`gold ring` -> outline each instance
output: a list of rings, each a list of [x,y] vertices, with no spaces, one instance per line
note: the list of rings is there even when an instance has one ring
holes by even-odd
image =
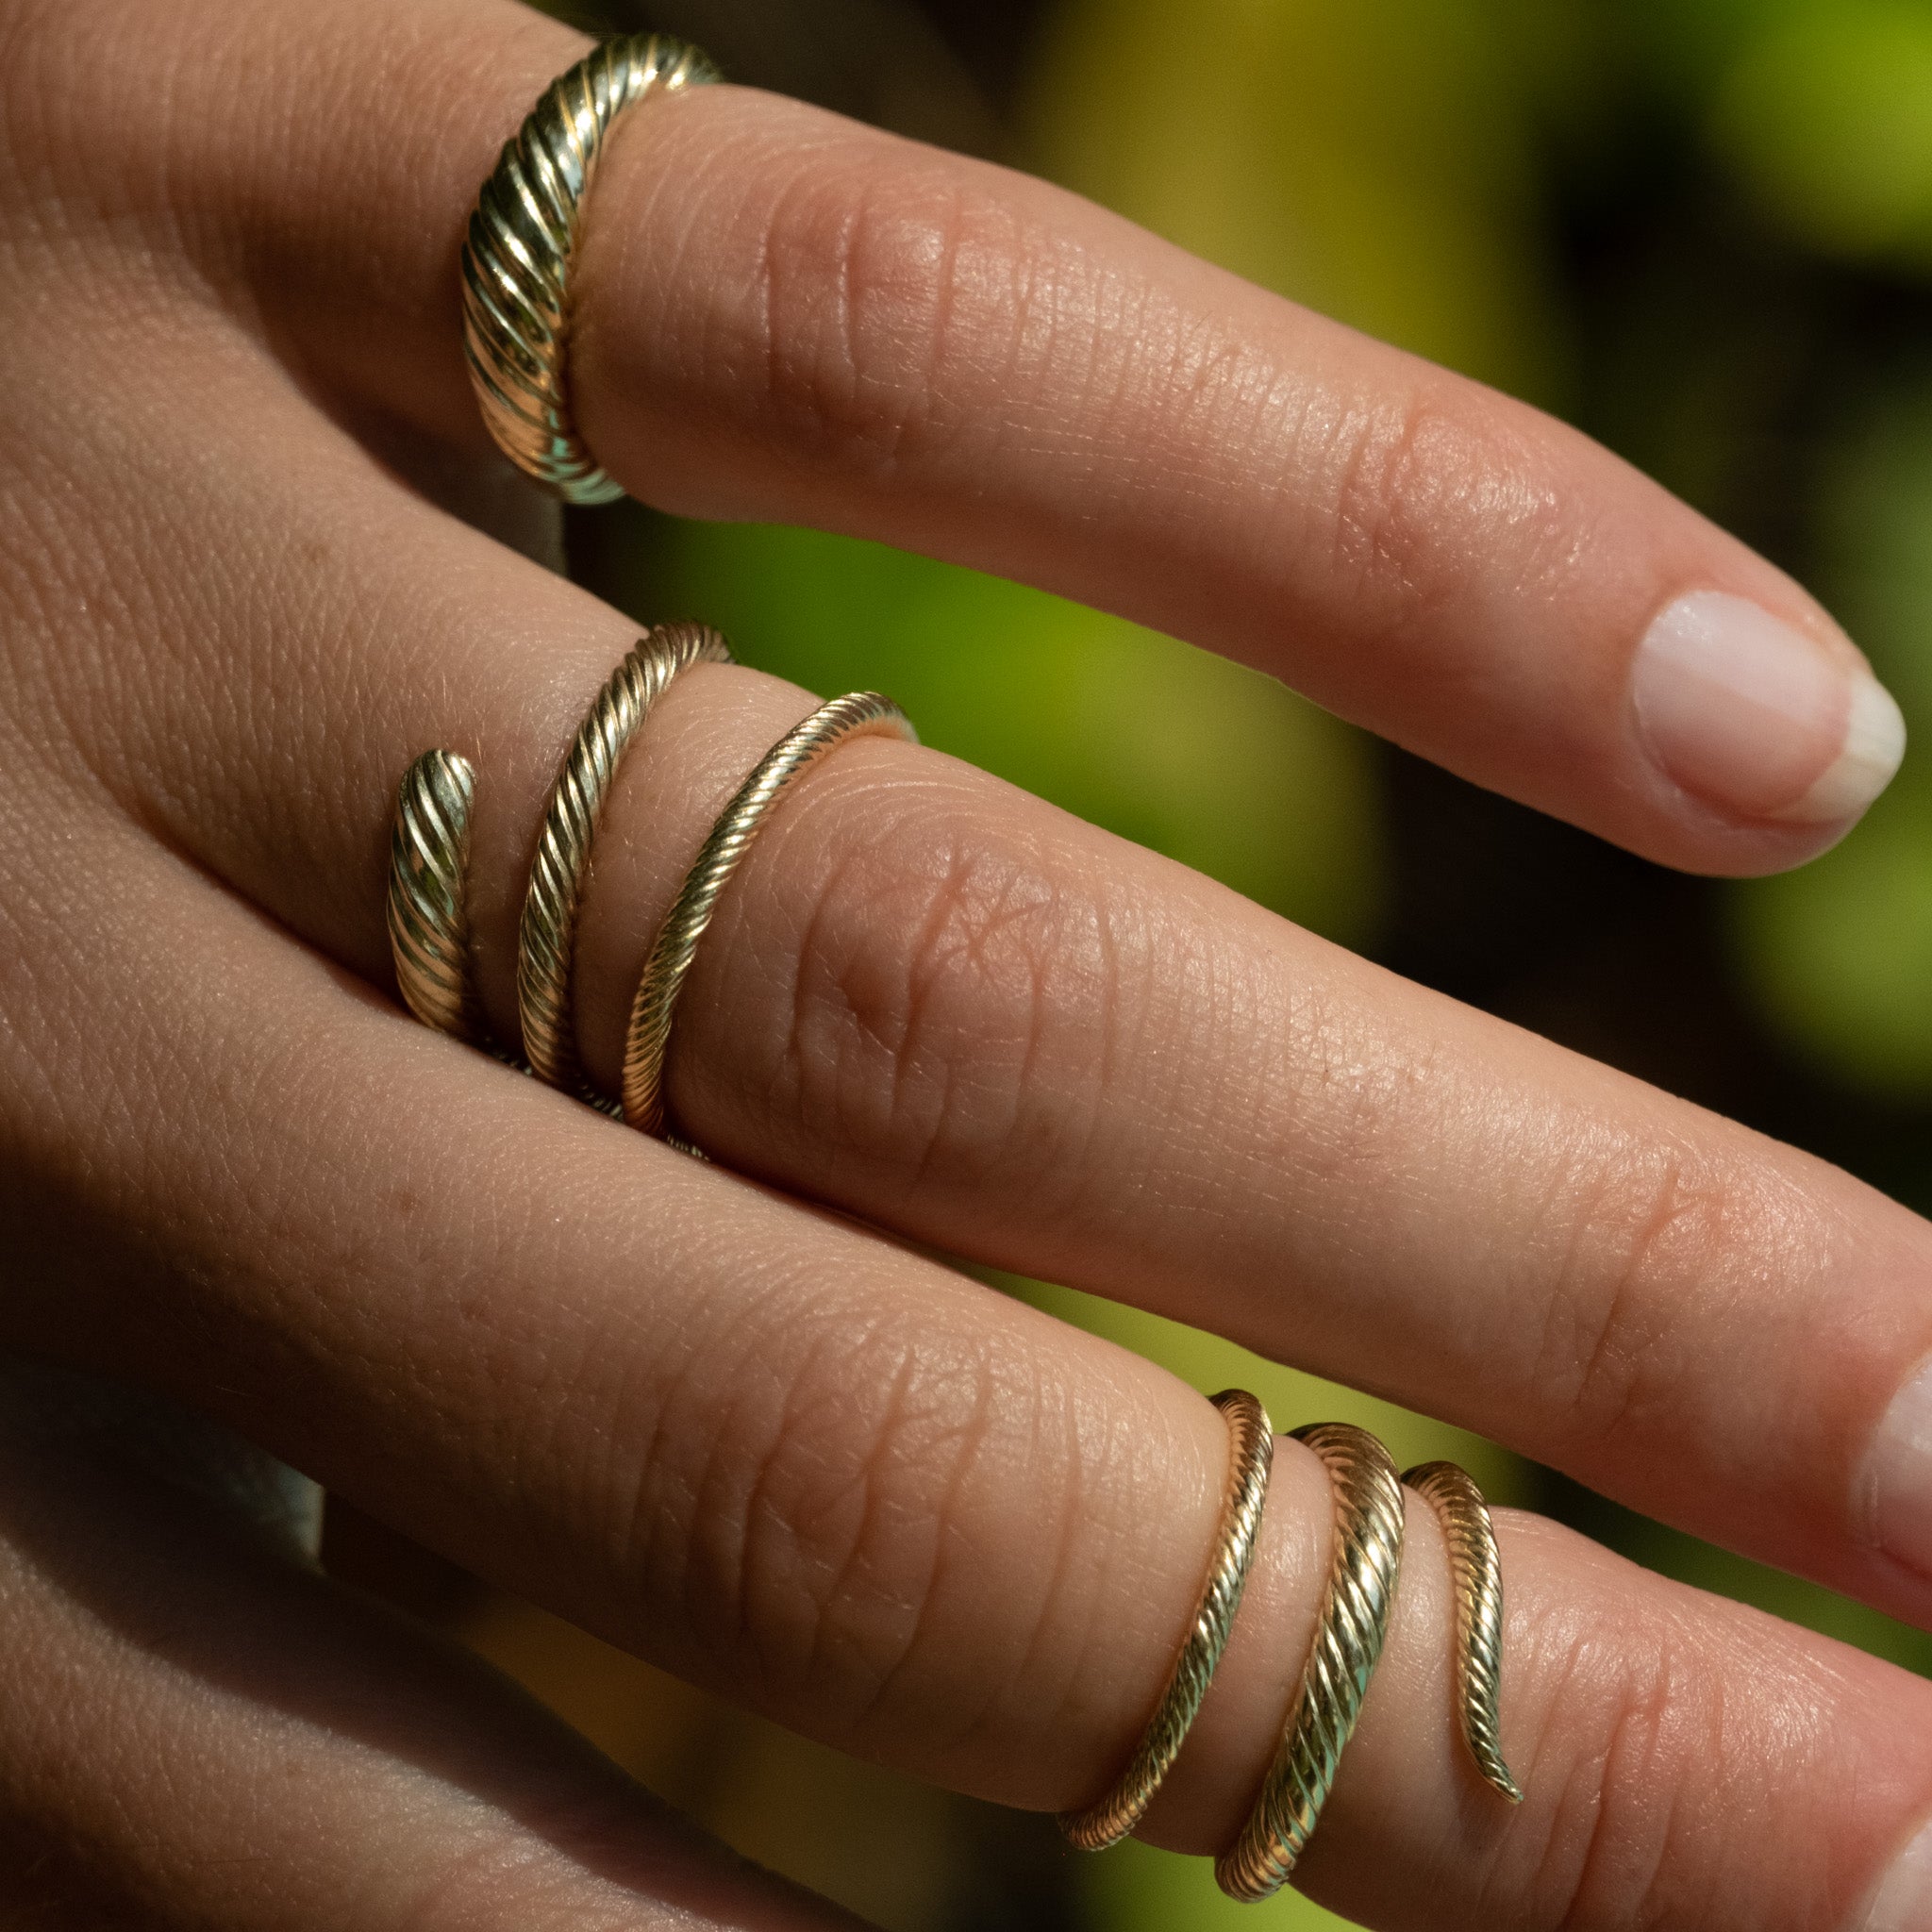
[[[1090,1807],[1059,1816],[1061,1833],[1078,1849],[1103,1850],[1128,1836],[1140,1822],[1178,1753],[1206,1693],[1231,1630],[1256,1549],[1273,1456],[1273,1425],[1259,1399],[1244,1391],[1228,1390],[1211,1398],[1225,1419],[1229,1436],[1229,1462],[1210,1566],[1183,1643],[1135,1752],[1108,1792]]]
[[[566,347],[572,317],[571,276],[579,237],[583,203],[614,125],[626,108],[655,93],[673,93],[720,78],[705,55],[666,36],[632,35],[604,44],[553,83],[502,152],[472,215],[462,254],[465,358],[482,414],[497,444],[520,468],[571,504],[613,502],[625,492],[598,464],[577,433],[565,378]]]
[[[413,760],[400,783],[393,823],[386,914],[399,991],[411,1013],[425,1025],[477,1045],[485,1043],[487,1027],[470,970],[471,936],[466,891],[476,773],[468,758],[443,749],[431,749]]]
[[[465,1041],[569,1091],[608,1114],[617,1108],[584,1084],[575,1044],[570,980],[578,911],[596,826],[623,754],[658,697],[676,675],[695,663],[729,661],[729,648],[720,634],[697,624],[658,626],[634,645],[588,711],[550,793],[520,923],[517,973],[520,1018],[528,1062],[492,1043],[475,976],[467,883],[477,774],[468,758],[442,748],[426,751],[411,763],[399,786],[392,828],[386,915],[399,991],[412,1014],[429,1028]]]
[[[802,774],[851,737],[866,735],[892,736],[916,743],[916,732],[899,708],[878,693],[852,693],[828,703],[807,718],[766,754],[719,817],[688,874],[648,956],[631,1010],[624,1067],[624,1117],[635,1128],[665,1139],[664,1067],[675,1005],[720,896],[782,792]]]
[[[1523,1795],[1501,1753],[1499,1728],[1503,1601],[1500,1556],[1487,1505],[1474,1479],[1453,1461],[1431,1461],[1406,1472],[1402,1480],[1430,1503],[1442,1527],[1448,1548],[1457,1620],[1456,1667],[1459,1713],[1465,1740],[1482,1776],[1510,1803],[1521,1803]]]
[[[584,1078],[575,1037],[572,975],[578,908],[590,868],[592,840],[625,750],[659,697],[680,673],[699,663],[730,662],[729,648],[721,634],[699,624],[658,625],[633,647],[599,693],[564,760],[547,804],[520,922],[517,979],[522,1045],[534,1074],[545,1083],[587,1099],[598,1099]]]
[[[1282,1740],[1238,1840],[1216,1860],[1216,1880],[1229,1896],[1247,1903],[1268,1897],[1286,1882],[1314,1829],[1382,1650],[1399,1573],[1404,1524],[1403,1488],[1392,1461],[1377,1437],[1352,1425],[1330,1422],[1292,1432],[1323,1459],[1330,1476],[1334,1508],[1334,1545],[1313,1647],[1289,1711]]]

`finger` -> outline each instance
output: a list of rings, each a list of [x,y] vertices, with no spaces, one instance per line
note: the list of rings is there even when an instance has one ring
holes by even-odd
[[[1091,1798],[1127,1752],[1191,1615],[1217,1513],[1226,1435],[1208,1405],[1148,1365],[925,1262],[674,1154],[403,1021],[179,866],[67,841],[96,890],[58,910],[61,948],[110,948],[123,972],[76,1028],[58,974],[0,1045],[19,1092],[7,1212],[24,1235],[11,1322],[30,1339],[195,1391],[230,1423],[458,1560],[668,1665],[829,1740],[980,1793],[1055,1809]],[[1552,1529],[1509,1532],[1505,1748],[1530,1798],[1488,1811],[1455,1744],[1441,1542],[1419,1517],[1405,1574],[1406,1606],[1324,1831],[1369,1853],[1309,1882],[1360,1888],[1382,1922],[1518,1925],[1583,1923],[1810,1928],[1847,1918],[1932,1808],[1932,1690],[1888,1666],[1667,1585]],[[1307,1649],[1325,1557],[1326,1480],[1300,1445],[1283,1444],[1238,1637],[1151,1831],[1193,1850],[1224,1844],[1241,1820]],[[121,1105],[79,1105],[105,1088],[112,1060]]]
[[[579,265],[571,364],[577,415],[602,463],[646,501],[687,514],[782,519],[859,533],[1034,582],[1237,656],[1449,768],[1674,865],[1742,873],[1791,864],[1838,838],[1891,774],[1904,744],[1897,710],[1828,616],[1785,576],[1589,441],[1533,410],[1274,298],[1048,185],[750,92],[709,89],[640,112],[601,172]],[[535,95],[584,43],[506,5],[443,0],[403,20],[372,0],[339,0],[323,15],[181,3],[175,15],[206,47],[169,127],[174,191],[227,214],[257,300],[317,357],[442,435],[478,440],[457,342],[456,251],[479,181]],[[231,112],[230,73],[244,48],[253,90],[304,101],[293,121]],[[70,37],[75,68],[98,84],[119,15],[105,6]],[[133,114],[126,140],[147,141],[153,114]]]
[[[117,1402],[106,1416],[102,1385],[11,1360],[0,1369],[0,1714],[8,1742],[0,1773],[0,1910],[8,1924],[42,1927],[194,1926],[198,1932],[317,1932],[352,1923],[364,1932],[557,1928],[732,1927],[738,1932],[806,1932],[857,1922],[741,1864],[675,1818],[500,1680],[259,1542],[231,1507],[238,1474],[251,1498],[263,1485],[243,1458],[215,1457],[186,1417]]]
[[[1913,1617],[1932,1615],[1932,1483],[1914,1378],[1932,1335],[1915,1283],[1929,1261],[1925,1224],[1840,1173],[1378,972],[1194,876],[931,754],[860,743],[839,754],[755,847],[706,941],[674,1036],[670,1097],[686,1128],[728,1162],[975,1259],[1127,1298],[1477,1429],[1656,1514]],[[157,574],[158,624],[96,619],[101,649],[56,664],[63,714],[92,719],[97,768],[134,816],[371,979],[388,980],[381,885],[394,778],[426,744],[453,743],[482,762],[474,891],[485,981],[501,1036],[515,1039],[514,939],[533,826],[575,724],[632,633],[596,602],[477,541],[381,479],[357,446],[286,411],[242,344],[226,358],[201,343],[180,392],[278,428],[188,489],[166,440],[149,458],[121,451],[116,475],[137,503],[164,480],[190,527],[273,532],[230,578]],[[711,819],[761,752],[808,707],[803,695],[745,672],[701,671],[674,687],[626,770],[600,839],[577,958],[578,1034],[591,1069],[614,1088],[625,1013],[648,943]],[[355,558],[291,596],[290,558]]]

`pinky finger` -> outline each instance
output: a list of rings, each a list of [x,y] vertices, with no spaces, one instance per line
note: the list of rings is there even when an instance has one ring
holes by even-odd
[[[563,1932],[677,1926],[679,1932],[855,1932],[858,1921],[711,1846],[562,1726],[482,1667],[333,1586],[260,1535],[265,1510],[213,1507],[206,1457],[171,1456],[158,1474],[154,1433],[102,1426],[92,1383],[0,1362],[0,1924],[67,1932],[175,1925],[202,1932]],[[225,1502],[271,1503],[258,1482],[222,1483]]]

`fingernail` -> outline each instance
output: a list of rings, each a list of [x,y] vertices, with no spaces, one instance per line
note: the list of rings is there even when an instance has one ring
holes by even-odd
[[[1640,726],[1655,758],[1675,784],[1720,809],[1739,816],[1823,824],[1842,823],[1859,814],[1890,782],[1904,754],[1906,728],[1896,703],[1858,659],[1831,650],[1744,598],[1708,590],[1681,596],[1657,616],[1644,635],[1633,667],[1632,696]]]
[[[1932,1825],[1922,1827],[1903,1850],[1883,1879],[1858,1932],[1932,1932]]]
[[[1903,1563],[1932,1578],[1932,1360],[1922,1365],[1893,1397],[1879,1423],[1867,1461],[1874,1530],[1880,1548]]]

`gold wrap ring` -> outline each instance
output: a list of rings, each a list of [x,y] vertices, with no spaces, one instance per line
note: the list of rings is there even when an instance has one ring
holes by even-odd
[[[563,760],[546,804],[518,929],[517,981],[522,1058],[492,1044],[473,974],[468,874],[476,774],[469,759],[444,748],[425,752],[411,763],[399,786],[392,829],[387,918],[399,990],[411,1013],[425,1024],[490,1050],[513,1065],[701,1158],[701,1150],[666,1130],[662,1093],[664,1064],[677,999],[721,896],[774,807],[805,772],[850,738],[877,734],[917,741],[912,724],[891,701],[874,692],[851,693],[819,708],[768,752],[720,815],[691,868],[647,957],[628,1021],[622,1108],[589,1087],[575,1043],[572,982],[577,917],[597,826],[624,756],[658,698],[676,676],[698,664],[732,661],[724,637],[701,624],[660,625],[634,646],[595,698]]]
[[[889,698],[863,691],[831,701],[807,718],[766,754],[719,817],[685,879],[647,958],[630,1014],[623,1080],[624,1118],[638,1130],[666,1138],[662,1076],[677,999],[723,891],[749,849],[772,808],[797,777],[844,741],[858,735],[890,736],[917,742],[913,724]]]
[[[588,875],[592,838],[624,754],[662,692],[678,675],[697,664],[731,661],[722,635],[699,624],[658,625],[632,648],[596,697],[559,769],[546,805],[520,924],[516,970],[524,1061],[504,1051],[500,1056],[608,1112],[614,1108],[585,1085],[577,1057],[570,980],[579,900]],[[413,760],[399,787],[391,841],[387,917],[399,989],[412,1014],[426,1025],[480,1046],[489,1045],[488,1027],[474,980],[468,892],[471,826],[476,782],[475,767],[458,753],[435,748]]]
[[[1178,1753],[1203,1700],[1232,1628],[1256,1549],[1273,1456],[1273,1427],[1259,1400],[1245,1391],[1228,1390],[1211,1398],[1225,1419],[1229,1439],[1229,1461],[1211,1562],[1183,1643],[1135,1753],[1110,1790],[1091,1807],[1060,1816],[1059,1828],[1075,1848],[1092,1851],[1111,1846],[1134,1831]]]
[[[626,108],[656,94],[670,94],[720,78],[705,55],[666,36],[632,35],[604,43],[551,85],[503,153],[480,192],[462,252],[464,344],[471,379],[484,418],[497,444],[520,468],[571,504],[613,502],[624,493],[589,451],[577,430],[566,383],[566,351],[572,318],[571,282],[586,197],[614,125]]]
[[[703,625],[662,625],[626,656],[596,699],[582,724],[550,794],[520,921],[517,979],[523,1047],[534,1073],[548,1084],[589,1099],[597,1098],[585,1083],[575,1043],[571,976],[579,901],[588,875],[593,836],[625,752],[657,701],[677,675],[697,664],[731,662],[724,638]]]
[[[1334,1507],[1334,1546],[1315,1639],[1271,1767],[1241,1832],[1216,1862],[1216,1878],[1227,1894],[1245,1903],[1268,1897],[1289,1878],[1316,1825],[1383,1648],[1400,1571],[1404,1531],[1403,1487],[1409,1484],[1431,1505],[1444,1527],[1457,1612],[1455,1639],[1459,1717],[1465,1741],[1483,1778],[1512,1804],[1523,1797],[1501,1755],[1498,1720],[1503,1603],[1499,1555],[1487,1507],[1474,1479],[1454,1463],[1439,1461],[1419,1466],[1401,1477],[1378,1438],[1350,1424],[1324,1423],[1293,1432],[1328,1468]]]
[[[1403,1533],[1402,1488],[1395,1467],[1378,1438],[1352,1425],[1331,1422],[1292,1432],[1322,1459],[1329,1472],[1334,1500],[1334,1551],[1313,1646],[1292,1702],[1280,1745],[1241,1834],[1216,1862],[1216,1878],[1224,1890],[1240,1901],[1266,1898],[1286,1881],[1313,1830],[1381,1654],[1399,1573]]]
[[[1278,1746],[1241,1833],[1216,1861],[1217,1881],[1241,1903],[1263,1900],[1286,1883],[1315,1828],[1382,1653],[1400,1574],[1404,1536],[1404,1486],[1411,1486],[1436,1510],[1445,1531],[1457,1612],[1455,1640],[1458,1707],[1465,1742],[1484,1779],[1512,1803],[1523,1796],[1501,1756],[1497,1707],[1501,1667],[1502,1591],[1499,1557],[1486,1505],[1474,1479],[1453,1462],[1429,1462],[1400,1476],[1379,1439],[1354,1425],[1328,1422],[1292,1432],[1324,1463],[1334,1508],[1333,1547],[1313,1644],[1288,1710]],[[1080,1850],[1102,1850],[1134,1831],[1180,1750],[1231,1632],[1258,1538],[1274,1443],[1266,1412],[1254,1395],[1230,1390],[1213,1399],[1229,1424],[1230,1462],[1208,1572],[1182,1646],[1135,1752],[1111,1788],[1095,1804],[1059,1818],[1062,1833]]]
[[[1501,1753],[1498,1714],[1503,1611],[1500,1557],[1486,1501],[1474,1478],[1455,1462],[1439,1460],[1416,1466],[1404,1474],[1403,1481],[1430,1503],[1443,1529],[1448,1550],[1457,1620],[1456,1660],[1458,1707],[1466,1745],[1486,1781],[1513,1805],[1524,1797]]]

